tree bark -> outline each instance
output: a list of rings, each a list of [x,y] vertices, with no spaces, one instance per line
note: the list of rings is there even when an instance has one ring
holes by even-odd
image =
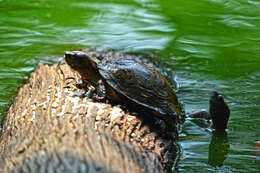
[[[117,106],[105,103],[97,102],[90,99],[80,98],[76,93],[83,92],[73,86],[76,82],[80,82],[80,78],[76,72],[71,71],[70,67],[63,61],[60,66],[57,64],[51,65],[39,64],[35,71],[31,74],[28,82],[20,88],[16,97],[10,106],[3,126],[3,130],[1,135],[0,148],[1,159],[0,166],[0,172],[106,172],[113,172],[117,173],[130,172],[136,173],[143,172],[164,172],[174,164],[177,150],[176,139],[170,139],[164,138],[163,131],[151,128],[151,122],[147,118],[140,116],[134,116]]]

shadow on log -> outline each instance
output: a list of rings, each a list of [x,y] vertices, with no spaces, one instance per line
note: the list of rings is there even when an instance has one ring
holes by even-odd
[[[178,147],[175,143],[174,139],[164,139],[160,133],[155,133],[151,131],[145,119],[139,119],[122,110],[119,106],[113,106],[109,104],[93,102],[91,99],[81,98],[73,96],[80,90],[66,87],[69,81],[64,79],[71,77],[78,79],[77,73],[73,72],[65,62],[62,62],[59,69],[57,63],[51,66],[40,64],[31,75],[28,81],[19,91],[8,111],[1,136],[0,147],[1,160],[0,165],[0,172],[109,172],[114,173],[133,172],[164,172],[174,164]],[[168,153],[173,153],[171,157]]]

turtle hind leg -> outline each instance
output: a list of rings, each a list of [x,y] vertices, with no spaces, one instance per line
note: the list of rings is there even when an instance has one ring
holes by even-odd
[[[165,137],[170,138],[178,139],[178,133],[176,120],[172,118],[163,118],[164,121],[166,126],[165,129]]]

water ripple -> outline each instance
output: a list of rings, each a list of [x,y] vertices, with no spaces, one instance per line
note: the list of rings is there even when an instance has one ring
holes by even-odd
[[[88,19],[88,25],[85,29],[79,28],[72,29],[67,37],[71,37],[72,33],[77,39],[79,44],[87,45],[92,43],[94,47],[113,48],[128,50],[136,50],[163,49],[165,46],[171,39],[167,33],[175,31],[166,21],[168,20],[163,16],[148,12],[148,10],[139,8],[135,6],[127,5],[111,4],[92,4],[86,7],[90,7],[99,10],[100,8],[104,9],[99,14],[94,16],[90,19]],[[84,38],[80,35],[77,33],[84,33]]]

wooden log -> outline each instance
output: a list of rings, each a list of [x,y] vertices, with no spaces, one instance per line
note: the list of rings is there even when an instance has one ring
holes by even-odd
[[[51,66],[40,63],[36,69],[31,75],[27,83],[20,88],[16,97],[10,106],[3,126],[3,130],[1,135],[0,148],[1,159],[0,166],[0,172],[110,172],[115,172],[119,173],[128,172],[165,172],[175,163],[178,147],[175,143],[175,139],[167,139],[163,137],[163,132],[152,128],[148,119],[134,116],[117,106],[105,103],[95,102],[93,100],[79,97],[74,93],[82,91],[72,87],[76,82],[80,82],[80,78],[76,72],[71,71],[70,67],[63,61],[59,67],[57,63]]]

